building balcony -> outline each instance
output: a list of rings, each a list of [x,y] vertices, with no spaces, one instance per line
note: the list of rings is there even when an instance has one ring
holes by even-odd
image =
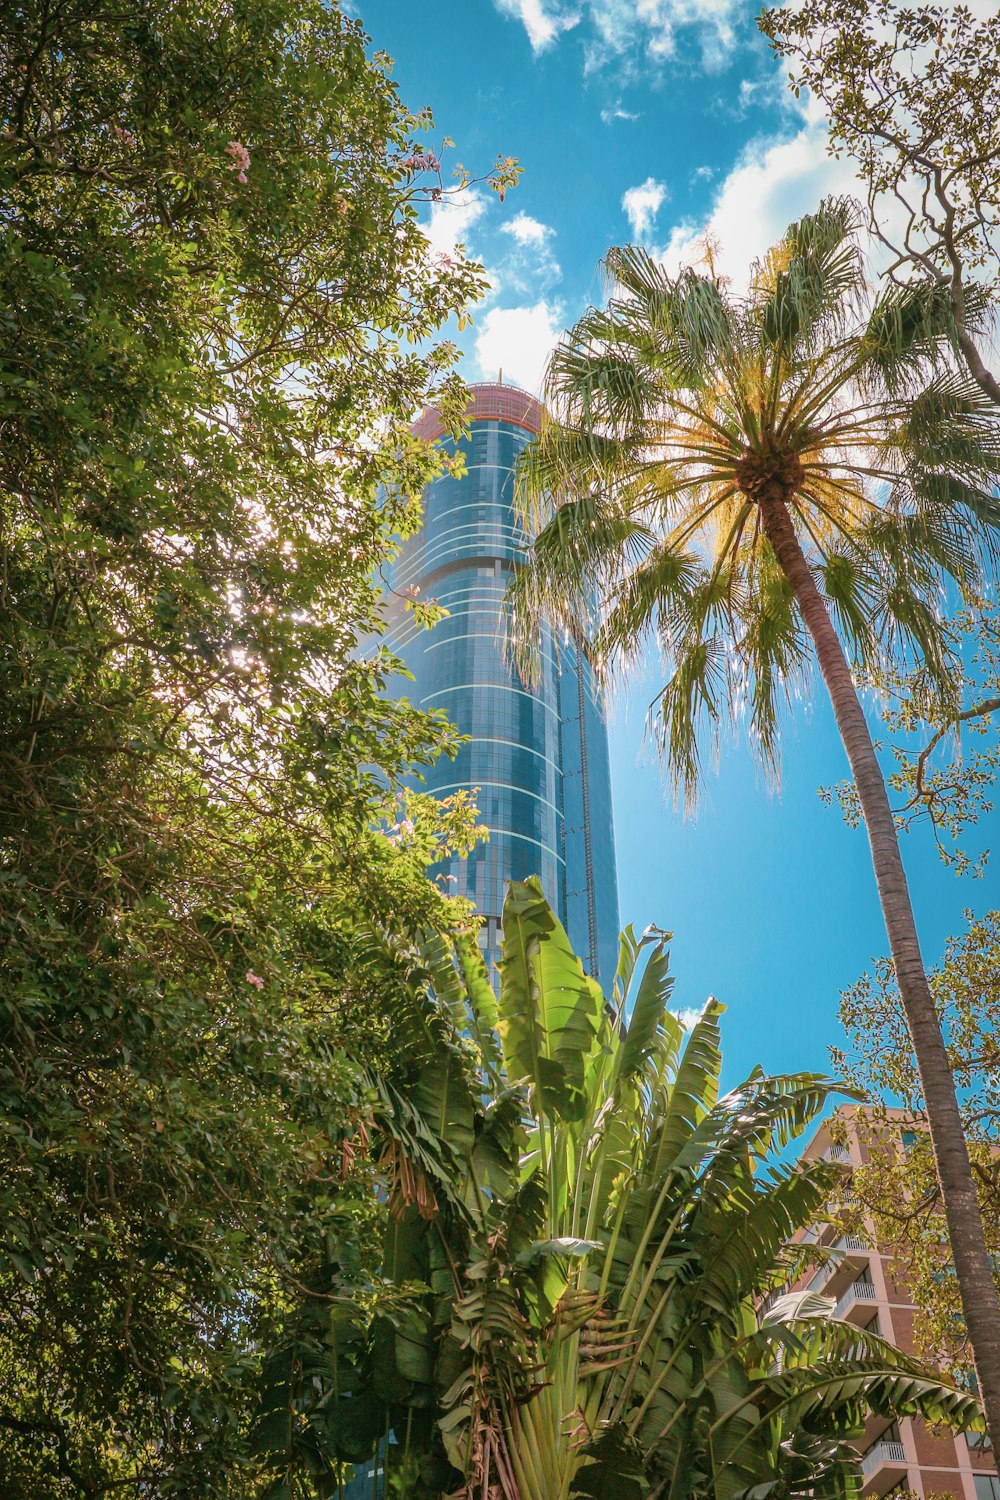
[[[835,1316],[861,1326],[867,1324],[876,1310],[877,1294],[875,1286],[869,1282],[856,1281],[846,1288],[837,1301],[835,1312]]]
[[[850,1165],[851,1161],[851,1155],[848,1147],[841,1144],[832,1144],[821,1153],[821,1160]]]
[[[894,1439],[880,1439],[862,1456],[862,1494],[866,1496],[877,1496],[882,1495],[906,1478],[907,1463],[903,1443]]]
[[[844,1235],[826,1248],[839,1253],[836,1258],[827,1262],[817,1270],[807,1284],[806,1290],[837,1296],[841,1295],[835,1284],[846,1275],[855,1277],[868,1267],[870,1248],[865,1241],[854,1235]]]

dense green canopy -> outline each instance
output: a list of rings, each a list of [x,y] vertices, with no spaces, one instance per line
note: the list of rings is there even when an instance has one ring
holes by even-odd
[[[423,876],[432,851],[471,832],[469,808],[401,798],[402,774],[451,745],[447,728],[383,697],[388,661],[376,649],[378,569],[413,518],[407,501],[442,462],[408,435],[412,413],[430,398],[455,412],[454,350],[432,336],[483,284],[474,265],[434,260],[417,222],[428,119],[408,113],[358,23],[321,0],[94,5],[30,0],[5,7],[0,39],[0,1396],[0,1494],[22,1496],[259,1494],[260,1461],[250,1451],[258,1364],[305,1285],[330,1277],[338,1218],[364,1225],[374,1212],[343,1151],[367,1089],[348,1056],[353,1036],[389,1068],[396,1053],[385,1014],[398,978],[374,939],[390,921],[450,930],[465,919]]]

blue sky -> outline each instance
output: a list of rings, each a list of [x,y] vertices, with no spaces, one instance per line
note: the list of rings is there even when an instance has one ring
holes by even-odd
[[[485,189],[436,210],[429,231],[440,251],[460,242],[485,263],[494,288],[461,341],[466,379],[506,377],[534,390],[558,332],[602,293],[598,264],[610,244],[641,241],[672,265],[696,258],[695,242],[706,227],[719,243],[720,267],[738,282],[789,222],[830,192],[851,190],[850,167],[827,157],[823,121],[807,101],[795,101],[754,25],[755,7],[728,0],[422,0],[354,0],[374,43],[395,58],[394,75],[410,107],[433,107],[437,146],[445,134],[457,143],[444,157],[445,175],[458,162],[481,174],[500,153],[517,156],[525,174],[503,205]],[[758,1061],[771,1070],[824,1069],[829,1042],[839,1042],[838,996],[886,946],[864,833],[848,829],[816,792],[846,775],[846,761],[821,690],[789,718],[781,794],[770,795],[744,746],[725,747],[694,822],[678,813],[643,736],[645,709],[656,685],[652,678],[612,708],[611,740],[621,914],[639,928],[652,921],[672,929],[677,1006],[698,1006],[711,991],[729,1005],[725,1039],[727,1081],[736,1082]],[[904,847],[926,959],[937,960],[947,934],[962,927],[962,908],[990,905],[993,867],[981,882],[959,881],[939,864],[928,835],[911,834]]]

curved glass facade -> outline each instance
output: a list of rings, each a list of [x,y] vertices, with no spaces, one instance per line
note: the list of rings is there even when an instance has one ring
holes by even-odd
[[[454,761],[442,760],[428,770],[423,788],[441,796],[472,788],[490,839],[465,858],[444,862],[433,871],[454,877],[456,890],[470,897],[483,915],[482,943],[491,960],[497,957],[497,930],[507,881],[537,874],[586,966],[609,991],[617,963],[618,910],[607,736],[603,713],[588,664],[547,633],[542,642],[539,685],[530,687],[508,667],[499,636],[501,607],[511,568],[522,544],[513,513],[514,465],[538,426],[540,407],[524,393],[510,386],[473,386],[470,436],[461,443],[468,471],[460,478],[443,476],[425,490],[423,527],[402,548],[389,579],[387,644],[403,659],[415,680],[404,689],[417,707],[443,709],[461,732],[471,736]],[[417,628],[397,597],[413,586],[448,609],[450,615],[428,631]],[[417,429],[454,449],[430,412]]]

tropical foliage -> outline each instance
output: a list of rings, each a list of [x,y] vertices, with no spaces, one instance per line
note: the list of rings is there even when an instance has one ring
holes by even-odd
[[[759,1321],[755,1302],[795,1272],[786,1241],[828,1195],[837,1169],[824,1161],[789,1167],[776,1154],[819,1115],[836,1085],[811,1074],[771,1078],[758,1073],[720,1099],[719,1004],[710,1000],[689,1034],[671,1011],[665,933],[623,934],[613,1005],[588,978],[536,882],[512,883],[505,906],[498,1001],[472,944],[461,950],[461,970],[432,961],[425,978],[448,1002],[471,1051],[465,1067],[438,1037],[405,1094],[384,1095],[377,1113],[394,1146],[383,1159],[394,1214],[383,1266],[392,1283],[376,1293],[371,1310],[341,1307],[332,1314],[326,1346],[309,1370],[323,1394],[302,1406],[319,1432],[346,1442],[392,1435],[371,1493],[495,1495],[517,1500],[658,1496],[851,1493],[859,1461],[848,1440],[859,1436],[866,1413],[919,1412],[935,1421],[980,1422],[974,1400],[934,1378],[880,1339],[832,1318],[832,1302],[809,1293],[780,1296]],[[331,1343],[340,1356],[335,1382],[329,1369]]]
[[[808,669],[813,643],[794,590],[777,558],[769,499],[783,498],[855,665],[871,671],[894,659],[920,663],[934,685],[945,686],[959,666],[943,640],[936,609],[942,577],[975,597],[992,548],[987,527],[1000,522],[994,482],[1000,460],[1000,439],[991,406],[974,385],[948,368],[948,312],[943,300],[918,288],[886,291],[866,312],[866,268],[855,237],[860,215],[849,200],[832,201],[794,226],[753,273],[749,294],[739,299],[707,269],[672,276],[640,247],[612,249],[605,263],[612,291],[606,306],[587,313],[557,347],[548,368],[546,393],[552,420],[524,458],[520,503],[535,543],[510,595],[512,640],[530,668],[534,624],[544,611],[569,631],[588,621],[590,653],[607,678],[638,663],[649,646],[661,653],[670,676],[650,715],[668,764],[690,802],[696,795],[706,737],[716,738],[728,715],[742,722],[769,772],[779,769],[781,707]]]
[[[361,1034],[372,1062],[394,1058],[388,1001],[396,971],[368,951],[387,914],[448,933],[468,917],[424,878],[433,851],[474,836],[470,808],[403,795],[403,775],[454,743],[444,725],[385,699],[390,660],[377,652],[376,571],[415,516],[407,500],[443,461],[409,437],[411,413],[429,398],[457,410],[452,348],[433,335],[483,284],[475,265],[434,260],[418,223],[418,199],[442,188],[424,152],[430,120],[407,111],[358,23],[324,0],[250,0],[249,4],[27,3],[5,8],[0,60],[0,1322],[0,1490],[41,1500],[75,1494],[254,1494],[260,1464],[250,1450],[260,1362],[308,1286],[320,1285],[341,1209],[373,1267],[380,1236],[342,1148],[367,1095],[349,1054]]]
[[[552,418],[526,456],[521,488],[524,517],[535,542],[508,596],[515,647],[530,668],[543,615],[580,634],[605,680],[659,652],[667,677],[650,713],[665,759],[691,802],[698,783],[704,746],[726,721],[744,724],[767,770],[777,772],[782,706],[794,697],[815,658],[830,697],[864,816],[902,1004],[919,1069],[962,1299],[991,1429],[1000,1442],[1000,1313],[953,1081],[923,963],[892,811],[856,683],[894,662],[918,668],[926,688],[953,702],[955,667],[938,609],[945,586],[974,601],[994,560],[999,519],[1000,425],[990,396],[951,363],[956,316],[947,289],[933,282],[890,286],[871,302],[858,240],[859,210],[850,200],[832,200],[799,222],[751,273],[748,293],[739,297],[708,269],[671,275],[641,248],[615,249],[608,256],[610,300],[582,317],[552,355],[546,384]]]

